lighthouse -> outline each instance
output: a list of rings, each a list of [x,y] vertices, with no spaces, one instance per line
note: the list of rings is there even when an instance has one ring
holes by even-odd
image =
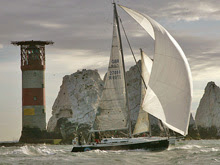
[[[22,82],[22,131],[21,135],[20,142],[31,142],[35,139],[40,139],[46,131],[46,125],[45,92],[45,45],[49,45],[54,43],[51,41],[35,41],[16,41],[10,42],[14,45],[20,46],[21,56],[21,60]]]

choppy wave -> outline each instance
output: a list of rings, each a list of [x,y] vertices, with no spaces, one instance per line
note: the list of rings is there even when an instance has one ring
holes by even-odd
[[[101,153],[108,153],[108,152],[104,150],[100,150],[99,149],[95,150],[92,150],[88,152]]]
[[[170,146],[168,149],[168,151],[176,151],[181,150],[179,151],[183,150],[181,151],[185,150],[190,153],[197,153],[195,154],[202,153],[207,153],[216,152],[220,152],[220,145],[219,148],[217,144],[217,146],[212,146],[205,144],[200,145],[196,144],[187,144],[183,145],[175,146]]]
[[[86,152],[76,153],[71,153],[72,145],[27,145],[20,147],[0,147],[0,163],[7,164],[12,164],[15,162],[18,164],[83,164],[96,165],[103,164],[107,165],[126,164],[130,165],[132,164],[136,165],[141,164],[152,164],[156,165],[161,164],[171,165],[176,164],[188,164],[192,165],[197,164],[213,164],[219,165],[220,161],[220,150],[219,141],[209,140],[211,141],[185,141],[178,143],[174,146],[170,146],[168,150],[163,151],[159,152],[152,152],[143,150],[121,151],[108,151],[94,150]]]
[[[183,145],[185,146],[176,147],[176,149],[183,149],[187,150],[196,149],[194,148],[198,149],[202,148],[202,146],[196,145]]]
[[[54,150],[49,148],[45,145],[40,146],[24,145],[26,146],[22,146],[11,151],[5,152],[1,155],[14,155],[12,154],[21,155],[56,155],[54,154],[65,152],[62,150]]]
[[[210,152],[216,152],[220,151],[220,149],[216,148],[204,148],[206,149],[202,149],[199,151],[207,153]]]
[[[141,149],[129,150],[117,150],[119,151],[115,150],[102,150],[96,149],[98,150],[92,150],[87,152],[101,153],[117,153],[132,152],[150,152],[150,150]]]

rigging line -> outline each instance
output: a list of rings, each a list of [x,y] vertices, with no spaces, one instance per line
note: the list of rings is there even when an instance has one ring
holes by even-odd
[[[137,66],[138,70],[138,71],[143,82],[146,89],[147,89],[147,86],[141,74],[140,68],[139,67],[135,56],[132,48],[129,41],[126,33],[125,30],[124,26],[123,26],[121,18],[119,16],[119,19],[121,23],[122,28],[126,38],[128,44],[132,54],[135,62]],[[142,56],[142,49],[140,49],[141,53]]]

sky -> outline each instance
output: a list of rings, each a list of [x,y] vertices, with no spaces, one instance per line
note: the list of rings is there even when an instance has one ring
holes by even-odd
[[[109,58],[111,45],[113,12],[112,7],[112,0],[18,0],[0,0],[0,141],[18,140],[21,134],[22,110],[22,104],[20,58],[20,48],[10,44],[11,41],[34,40],[50,40],[54,41],[54,45],[50,46],[46,46],[46,109],[47,122],[51,116],[52,110],[52,106],[58,94],[63,77],[83,69],[97,69],[102,77],[105,73],[107,69]],[[205,87],[209,81],[213,81],[220,87],[220,0],[116,0],[116,2],[123,5],[148,15],[165,27],[181,46],[189,62],[192,73],[194,90],[193,93],[192,112],[195,115],[199,102],[204,92]],[[137,23],[122,10],[118,7],[118,12],[121,18],[136,57],[140,60],[139,51],[140,47],[152,58],[154,53],[153,41],[149,36]],[[124,38],[122,36],[125,56],[126,69],[135,64]]]

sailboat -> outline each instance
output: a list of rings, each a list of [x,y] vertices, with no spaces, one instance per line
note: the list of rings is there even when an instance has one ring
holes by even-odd
[[[174,38],[169,33],[166,29],[150,17],[123,6],[118,5],[138,22],[149,34],[155,41],[155,46],[154,63],[142,52],[142,58],[141,63],[142,67],[141,72],[142,84],[141,101],[139,114],[135,128],[132,135],[131,123],[126,80],[125,68],[119,23],[119,18],[115,3],[113,3],[114,7],[113,32],[111,54],[103,92],[97,111],[96,117],[91,132],[114,131],[122,131],[127,130],[128,134],[128,138],[107,138],[102,140],[101,143],[94,143],[83,145],[74,145],[72,151],[73,152],[80,152],[99,149],[100,150],[133,150],[137,149],[154,150],[163,150],[168,148],[169,144],[169,137],[158,137],[136,138],[132,137],[133,135],[145,132],[149,132],[148,113],[161,120],[163,124],[172,130],[183,135],[186,135],[188,131],[190,112],[192,97],[192,81],[190,68],[186,58],[181,48]]]

